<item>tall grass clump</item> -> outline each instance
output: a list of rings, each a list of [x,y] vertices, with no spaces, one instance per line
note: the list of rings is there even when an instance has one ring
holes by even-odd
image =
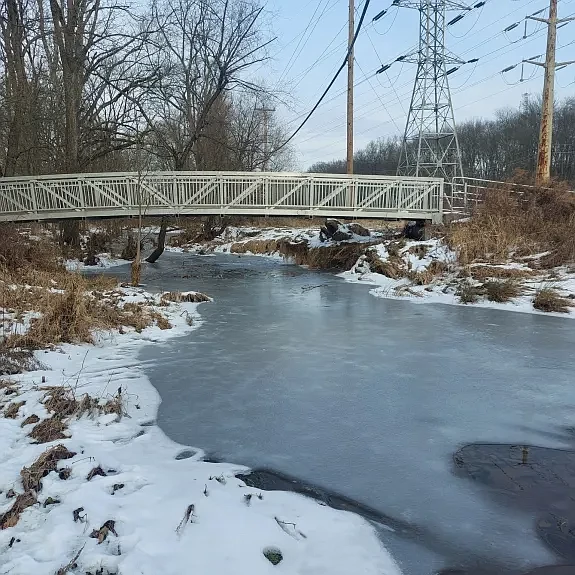
[[[479,261],[494,262],[506,262],[511,256],[520,257],[550,252],[536,260],[542,268],[554,267],[575,261],[575,194],[567,191],[566,185],[554,184],[551,189],[533,188],[514,188],[511,184],[503,187],[489,190],[485,193],[484,200],[477,208],[473,215],[467,222],[452,224],[448,230],[448,240],[452,248],[457,251],[460,264],[466,265]]]
[[[122,294],[116,291],[117,282],[113,277],[97,276],[85,276],[68,272],[62,264],[59,248],[49,237],[37,240],[23,234],[14,225],[0,225],[0,309],[2,314],[0,330],[0,372],[10,358],[24,350],[39,349],[62,343],[92,343],[94,331],[130,326],[139,331],[153,323],[166,327],[167,322],[158,313],[142,304],[122,304]],[[18,318],[23,318],[26,312],[36,312],[26,330],[21,333],[10,329],[11,322]]]

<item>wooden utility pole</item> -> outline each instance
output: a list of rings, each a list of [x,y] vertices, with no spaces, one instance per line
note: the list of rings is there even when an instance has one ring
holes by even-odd
[[[542,106],[542,112],[539,141],[536,175],[536,185],[546,185],[551,177],[552,140],[553,136],[554,94],[555,76],[556,70],[573,63],[573,61],[560,63],[556,62],[557,24],[570,21],[574,18],[558,19],[558,0],[550,0],[549,19],[531,16],[527,18],[545,23],[548,27],[546,58],[545,63],[537,62],[533,60],[524,60],[524,62],[543,67],[545,71]]]
[[[269,168],[269,113],[275,112],[275,108],[271,108],[263,106],[255,109],[263,114],[263,139],[264,155],[262,167],[262,171],[267,172]]]
[[[353,152],[354,148],[353,141],[354,130],[353,121],[353,112],[354,107],[353,100],[354,92],[353,88],[354,80],[354,58],[353,41],[355,33],[355,11],[354,0],[349,0],[349,17],[348,40],[348,48],[349,52],[347,65],[348,69],[347,102],[347,174],[353,174]]]

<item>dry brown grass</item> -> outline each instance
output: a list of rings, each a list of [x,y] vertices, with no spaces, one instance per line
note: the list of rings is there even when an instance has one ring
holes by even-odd
[[[357,261],[365,252],[366,248],[366,244],[358,244],[351,243],[324,247],[312,248],[308,250],[306,265],[313,269],[346,271],[352,268]]]
[[[25,401],[20,401],[22,402],[16,402],[10,403],[8,407],[4,410],[4,417],[10,419],[16,419],[18,416],[19,410],[24,404],[25,406]]]
[[[533,306],[534,308],[544,312],[570,313],[570,308],[574,305],[573,301],[563,297],[554,288],[546,287],[537,291],[533,300]]]
[[[472,303],[476,303],[481,295],[481,291],[479,287],[475,285],[468,281],[462,281],[457,288],[456,295],[461,303],[467,304]]]
[[[127,325],[139,332],[154,323],[164,329],[171,327],[167,319],[145,302],[121,304],[122,293],[115,291],[109,291],[110,284],[106,281],[96,283],[76,274],[67,274],[65,288],[57,290],[46,287],[28,288],[20,286],[16,290],[9,289],[12,305],[5,308],[18,314],[32,310],[40,313],[40,317],[31,321],[30,327],[24,335],[14,334],[6,338],[0,345],[0,350],[31,349],[40,349],[63,343],[92,343],[94,331],[117,329]],[[198,296],[197,301],[206,301],[206,296]],[[100,288],[108,291],[97,291],[94,287]]]
[[[22,235],[15,224],[0,224],[0,266],[4,269],[10,271],[20,270],[24,273],[33,271],[42,272],[57,272],[62,270],[59,248],[55,243],[48,241],[32,240],[28,236]]]
[[[313,269],[346,271],[350,269],[364,252],[369,243],[356,244],[350,243],[322,247],[310,248],[306,242],[293,242],[286,238],[274,240],[252,240],[234,243],[229,252],[237,253],[270,254],[277,253],[299,265],[306,265]]]
[[[68,438],[63,432],[67,430],[67,425],[60,416],[56,414],[49,418],[41,421],[35,425],[28,435],[30,437],[38,444],[47,443],[58,440]]]
[[[283,240],[250,240],[243,242],[235,242],[230,248],[230,253],[243,254],[248,253],[262,255],[276,253],[280,251],[280,246]]]
[[[368,250],[365,255],[367,263],[369,264],[370,269],[373,273],[377,273],[393,279],[399,279],[406,276],[405,264],[400,258],[391,256],[386,261],[382,261],[375,250]]]
[[[448,271],[448,266],[445,262],[437,260],[433,260],[425,270],[419,271],[408,271],[407,276],[413,284],[422,286],[423,285],[428,285],[432,283]]]
[[[152,319],[161,330],[167,330],[172,329],[172,325],[166,317],[160,313],[155,311],[150,312],[150,316]]]
[[[46,443],[66,438],[65,432],[71,418],[79,418],[85,415],[92,416],[102,414],[115,414],[120,418],[125,414],[124,399],[121,389],[113,396],[108,398],[104,401],[85,394],[76,399],[75,390],[69,386],[52,386],[40,388],[46,392],[42,402],[48,412],[52,414],[50,418],[37,422],[28,435],[38,443]]]
[[[92,342],[92,331],[98,329],[109,329],[121,325],[122,315],[117,306],[104,303],[100,292],[113,289],[118,283],[113,277],[95,276],[85,277],[67,272],[61,263],[57,246],[46,239],[40,242],[21,235],[14,226],[0,226],[0,306],[14,317],[21,318],[25,312],[38,312],[40,317],[32,321],[30,329],[23,335],[17,333],[9,334],[0,344],[0,357],[9,359],[21,349],[37,349],[64,342]],[[12,370],[12,361],[5,360],[5,368],[0,367],[4,371]]]
[[[479,281],[484,281],[491,278],[498,279],[519,279],[531,277],[537,275],[535,271],[522,269],[508,268],[486,265],[471,265],[462,271],[462,276],[471,277]]]
[[[415,245],[413,246],[412,246],[407,250],[409,254],[415,255],[416,256],[420,258],[418,259],[423,259],[427,254],[429,250],[429,246],[423,245]]]
[[[11,507],[7,512],[0,516],[0,530],[13,527],[18,523],[21,514],[25,509],[34,505],[37,501],[35,494],[28,490],[26,493],[18,495],[15,501]]]
[[[12,527],[18,523],[21,513],[27,508],[37,503],[37,495],[42,489],[41,479],[56,469],[59,461],[70,458],[77,455],[62,445],[57,445],[49,449],[40,455],[38,459],[29,467],[24,467],[20,473],[25,493],[18,495],[12,506],[7,512],[0,516],[0,529],[4,529]]]
[[[135,259],[133,260],[131,266],[131,285],[136,287],[140,285],[141,279],[141,262]]]
[[[499,189],[489,190],[485,195],[484,203],[481,204],[468,222],[453,224],[448,228],[448,240],[451,247],[457,251],[460,263],[466,265],[477,261],[492,262],[506,262],[512,255],[521,257],[549,251],[550,255],[538,259],[542,267],[553,267],[575,261],[575,194],[567,192],[565,186],[557,184],[551,190],[522,188],[514,190],[511,184]]]
[[[86,414],[90,416],[96,414],[109,414],[114,413],[121,417],[125,411],[123,405],[124,400],[121,387],[117,390],[116,394],[103,401],[88,394],[83,394],[76,398],[75,388],[68,386],[51,386],[40,388],[46,392],[42,402],[48,412],[52,413],[62,419],[70,417],[74,417],[79,418]]]
[[[76,454],[70,451],[63,445],[59,444],[43,452],[33,464],[29,468],[24,467],[20,473],[25,492],[32,490],[36,492],[40,491],[42,487],[41,480],[50,472],[56,470],[59,461],[74,457]]]
[[[23,427],[27,425],[34,424],[40,421],[40,418],[35,414],[33,414],[29,416],[21,423],[21,427]]]
[[[522,291],[521,285],[515,279],[508,279],[504,280],[491,280],[484,283],[483,288],[485,295],[489,301],[500,303],[505,303],[521,295]]]

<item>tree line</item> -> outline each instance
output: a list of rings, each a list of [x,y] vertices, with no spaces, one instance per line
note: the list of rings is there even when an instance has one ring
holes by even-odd
[[[174,170],[254,170],[266,165],[279,170],[289,161],[289,150],[274,156],[273,151],[285,136],[276,116],[259,112],[276,95],[254,79],[258,66],[267,60],[272,38],[268,35],[263,8],[256,0],[151,0],[151,4],[131,6],[120,0],[0,0],[0,176],[107,171],[134,171],[140,168]]]
[[[504,180],[510,177],[519,169],[534,173],[536,167],[541,109],[541,101],[527,101],[518,109],[507,109],[497,112],[493,119],[479,119],[466,121],[458,125],[458,132],[464,175],[469,177],[498,180]],[[568,98],[556,105],[554,120],[554,142],[552,158],[552,172],[555,177],[575,183],[575,98]],[[401,138],[376,139],[354,154],[354,169],[357,174],[392,175],[396,173],[402,147]],[[328,173],[346,173],[346,162],[342,159],[316,163],[309,168],[309,172]]]

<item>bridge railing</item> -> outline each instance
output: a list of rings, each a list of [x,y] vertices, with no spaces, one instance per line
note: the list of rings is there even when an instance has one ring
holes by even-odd
[[[338,216],[349,217],[428,219],[441,222],[443,206],[443,180],[434,178],[417,178],[374,176],[347,176],[326,174],[193,172],[154,172],[150,173],[116,173],[6,178],[0,179],[0,220],[28,220],[137,215],[140,204],[145,214],[152,215],[218,214]]]
[[[444,206],[444,214],[449,217],[458,216],[470,216],[474,211],[484,200],[487,192],[491,190],[504,190],[518,194],[524,194],[525,192],[542,189],[540,186],[516,183],[511,181],[501,181],[464,177],[456,177],[451,181],[445,183]],[[553,188],[543,188],[550,190]]]

